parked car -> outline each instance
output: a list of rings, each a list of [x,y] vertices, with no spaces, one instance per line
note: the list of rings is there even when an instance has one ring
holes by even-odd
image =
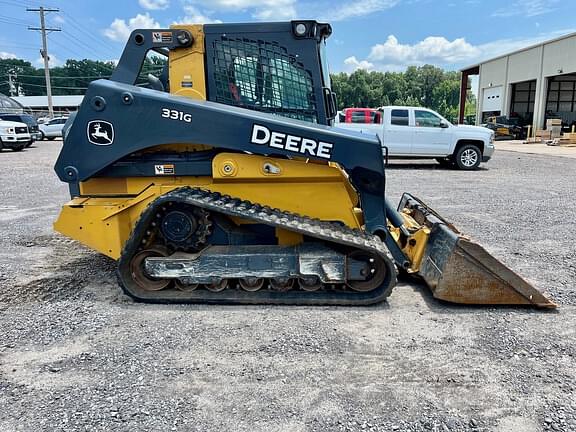
[[[5,113],[0,115],[0,120],[10,121],[24,123],[28,126],[29,132],[31,136],[31,140],[28,146],[34,142],[42,139],[42,135],[39,130],[38,124],[36,120],[32,115],[28,114]]]
[[[464,125],[453,125],[439,114],[429,109],[417,107],[389,106],[378,108],[382,115],[382,124],[374,124],[337,123],[335,126],[369,134],[376,134],[381,140],[383,147],[388,148],[388,157],[423,159],[428,158],[437,160],[441,165],[456,167],[463,170],[472,170],[477,168],[481,162],[487,162],[492,156],[494,152],[494,132],[484,127]]]
[[[0,151],[3,149],[10,149],[14,151],[21,151],[30,143],[32,139],[27,126],[25,123],[0,120]]]
[[[44,123],[39,125],[40,132],[42,133],[42,139],[53,140],[58,137],[62,137],[62,132],[64,125],[69,117],[56,117]]]
[[[366,124],[381,123],[381,112],[376,109],[366,108],[346,108],[343,110],[338,112],[337,122],[342,123],[359,123]]]

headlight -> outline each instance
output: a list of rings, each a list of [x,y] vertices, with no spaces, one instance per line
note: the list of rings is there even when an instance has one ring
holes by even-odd
[[[490,143],[493,144],[495,140],[495,135],[493,132],[490,136]]]
[[[15,128],[13,127],[9,127],[4,129],[4,133],[9,134],[15,134]]]

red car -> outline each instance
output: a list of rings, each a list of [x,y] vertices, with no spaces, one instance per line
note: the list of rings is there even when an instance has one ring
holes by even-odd
[[[381,112],[376,109],[366,108],[346,108],[339,112],[339,117],[338,119],[339,123],[345,123],[378,124],[382,122]]]

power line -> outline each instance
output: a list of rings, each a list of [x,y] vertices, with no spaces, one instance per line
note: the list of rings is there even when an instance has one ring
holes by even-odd
[[[28,25],[26,24],[14,22],[6,20],[0,18],[0,23],[7,24],[5,25],[10,25],[22,27],[27,27]]]
[[[89,87],[84,87],[64,86],[51,86],[51,88],[58,89],[80,90],[85,90]],[[19,83],[20,85],[27,86],[46,88],[46,85],[41,84],[23,83]]]
[[[74,55],[74,57],[82,59],[85,58],[85,55],[79,52],[67,45],[63,44],[58,41],[54,39],[51,39],[51,42],[55,44],[61,48],[62,49]]]
[[[70,29],[74,30],[74,27],[68,24],[72,24],[68,19],[66,22],[67,26],[67,30],[63,30],[61,33],[62,37],[66,40],[65,44],[75,46],[84,52],[95,53],[103,57],[108,57],[110,56],[108,52],[104,52],[99,46],[94,46],[85,42],[82,34],[78,33],[73,33]],[[49,24],[54,24],[49,20],[48,20]]]
[[[26,44],[17,44],[1,42],[3,47],[9,47],[25,49],[30,48],[37,50],[37,46],[36,45]]]
[[[65,11],[61,12],[67,17],[67,21],[75,28],[81,33],[87,36],[94,41],[102,46],[109,53],[113,53],[113,52],[110,46],[94,36],[92,32],[86,31],[84,27],[72,16]]]
[[[35,5],[27,3],[26,5],[27,2],[23,0],[20,0],[19,2],[7,0],[0,0],[0,3],[3,4],[16,7],[29,6],[31,7]]]
[[[93,79],[104,78],[108,78],[112,75],[105,75],[107,76],[101,75],[97,75],[99,76],[51,76],[51,80],[62,79]],[[39,76],[35,75],[28,75],[18,74],[19,77],[22,77],[35,78]]]
[[[100,49],[96,47],[90,46],[80,40],[80,39],[72,37],[71,35],[64,31],[60,34],[68,41],[68,43],[75,45],[75,46],[83,51],[88,52],[93,52],[96,50],[100,51]],[[101,51],[100,54],[104,54]]]
[[[7,22],[10,22],[21,25],[30,25],[31,23],[27,21],[17,18],[8,16],[0,15],[0,19],[1,19]]]

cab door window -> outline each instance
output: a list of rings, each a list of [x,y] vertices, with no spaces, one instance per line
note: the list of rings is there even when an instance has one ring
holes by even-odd
[[[243,39],[224,39],[214,43],[214,53],[216,93],[215,101],[227,104],[312,122],[318,122],[318,116],[312,76],[294,56],[288,54],[286,49],[275,44],[262,41],[251,41]]]
[[[391,112],[391,124],[393,125],[404,126],[408,126],[409,124],[409,111],[406,109],[392,109]]]
[[[415,110],[415,123],[416,127],[430,127],[441,128],[441,119],[436,115],[428,111]]]

